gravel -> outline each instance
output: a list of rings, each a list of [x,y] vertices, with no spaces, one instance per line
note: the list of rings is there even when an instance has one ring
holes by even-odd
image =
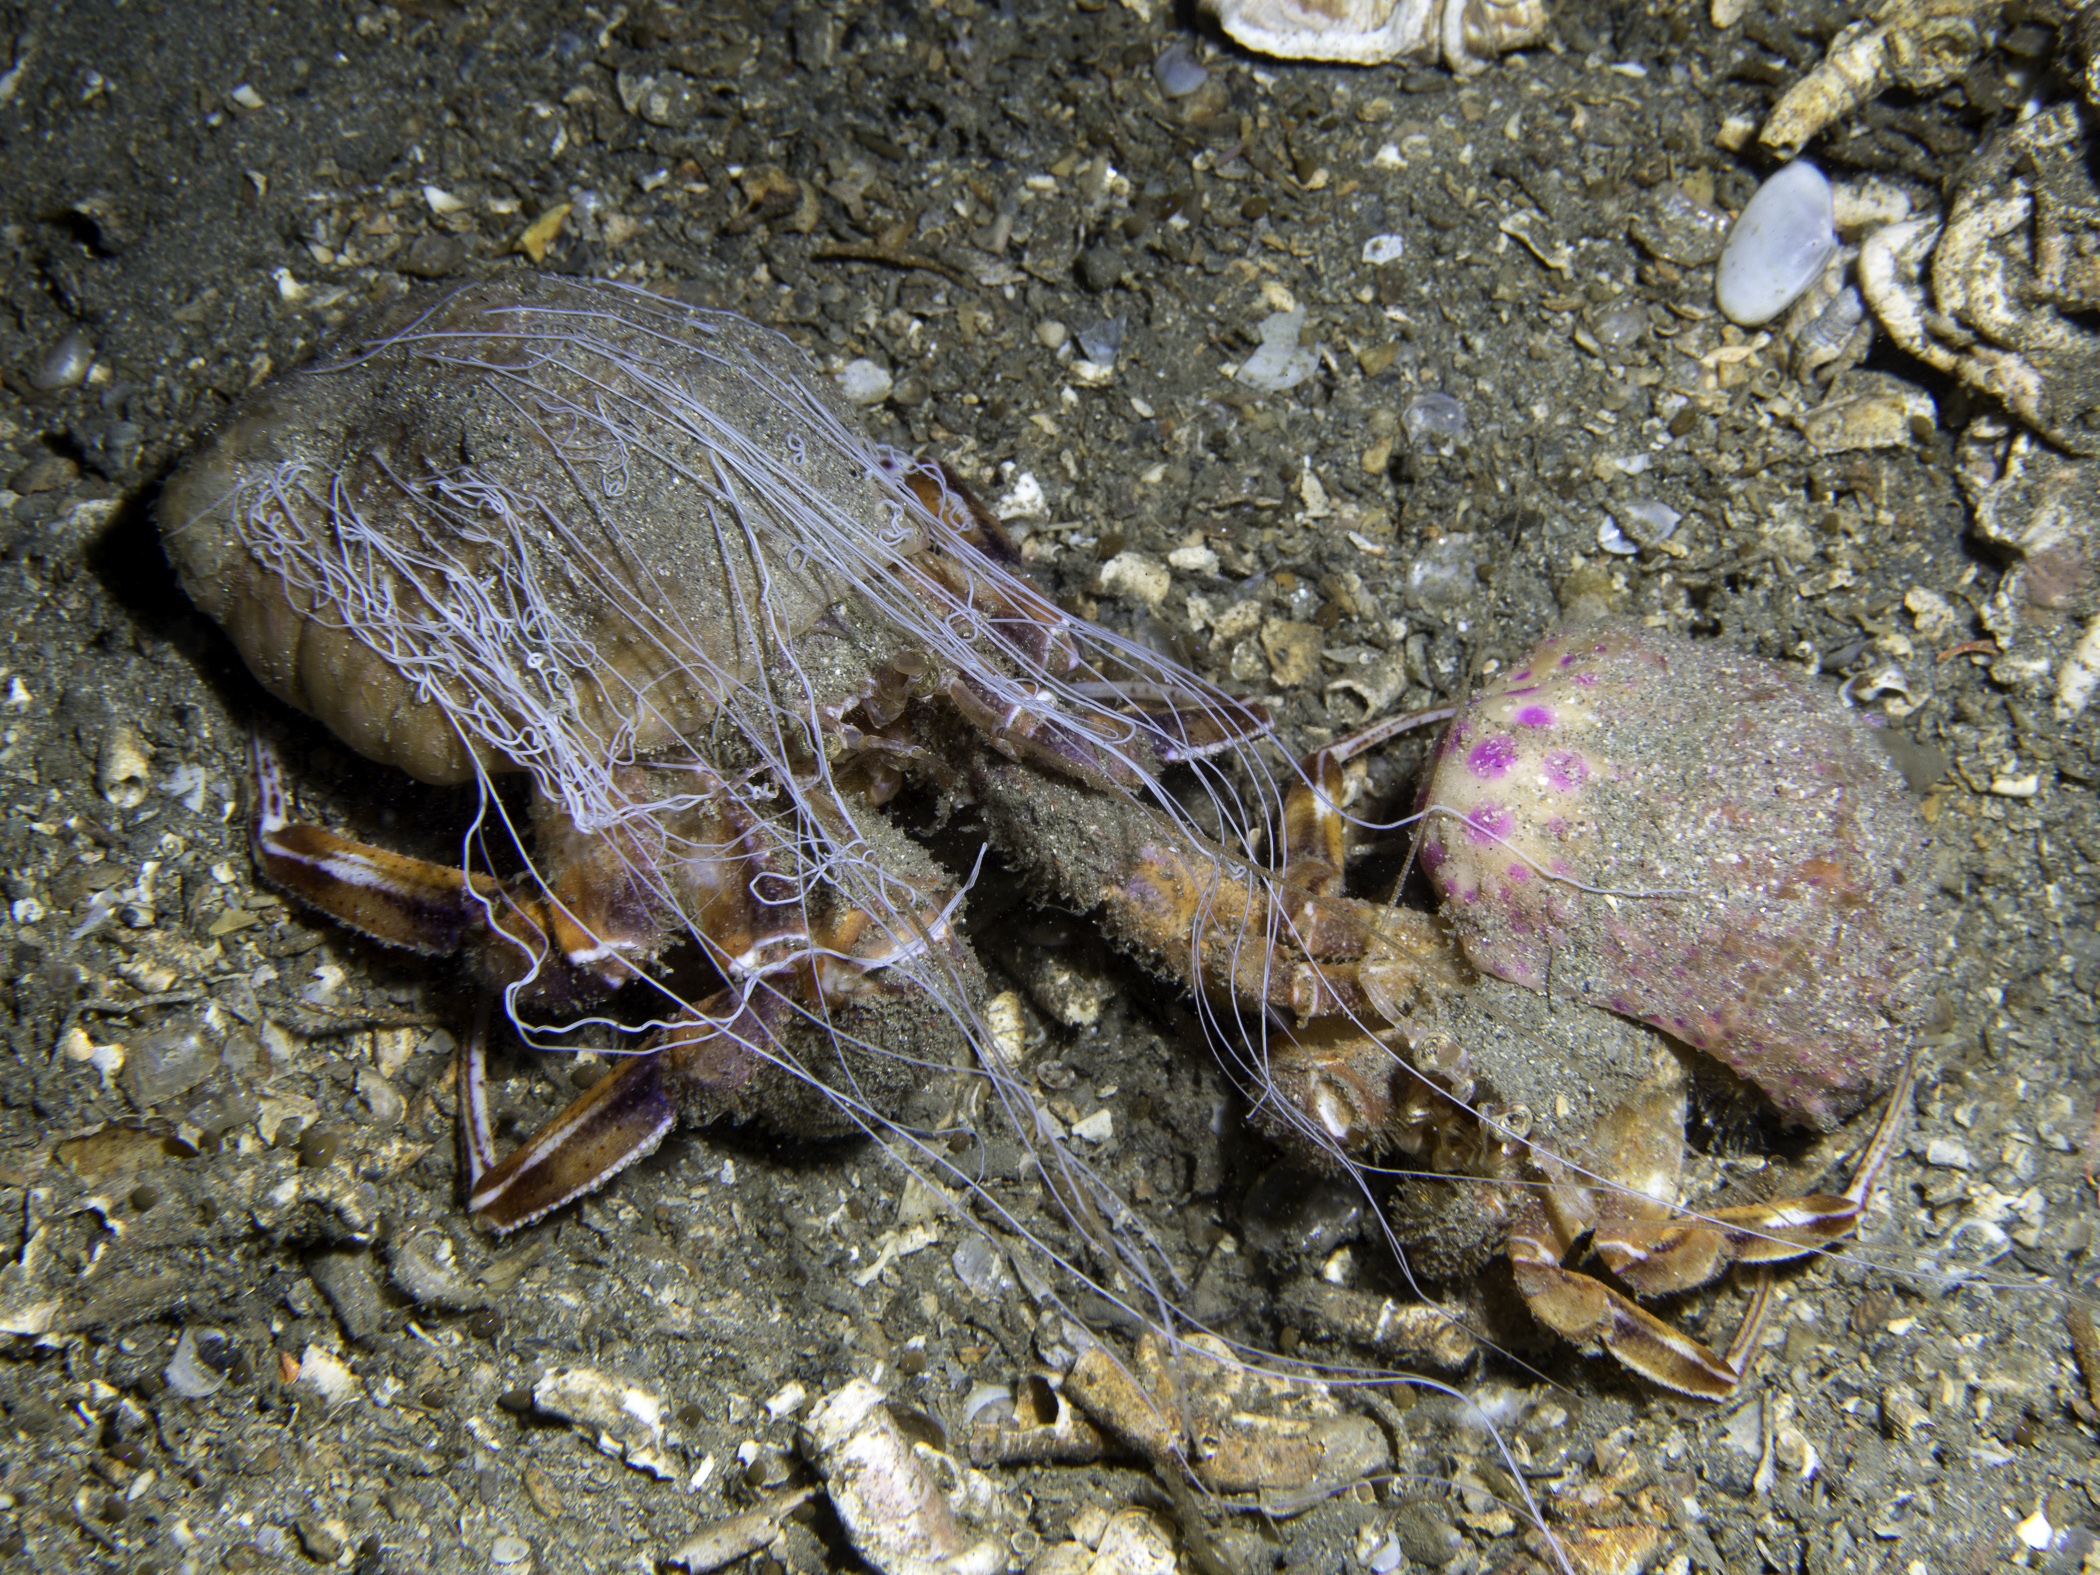
[[[678,288],[781,329],[862,390],[876,437],[938,454],[1010,515],[1032,572],[1066,605],[1272,699],[1291,748],[1313,748],[1382,709],[1454,703],[1480,664],[1515,661],[1558,616],[1608,611],[1794,664],[1877,710],[1938,838],[1931,876],[1960,926],[1911,1132],[1854,1248],[1783,1277],[1759,1370],[1736,1406],[1678,1403],[1535,1335],[1495,1274],[1432,1288],[1477,1317],[1499,1351],[1453,1381],[1474,1404],[1400,1385],[1376,1403],[1401,1475],[1268,1523],[1157,1485],[1136,1460],[1004,1468],[1038,1547],[1134,1502],[1162,1505],[1224,1567],[1489,1569],[1517,1551],[1510,1459],[1535,1491],[1581,1486],[1650,1528],[1649,1568],[1962,1569],[2081,1556],[2100,1515],[2100,1352],[2064,1318],[2092,1288],[2100,860],[2096,728],[1974,642],[2007,560],[1975,541],[1954,464],[1969,397],[1936,384],[1941,425],[1894,449],[1821,453],[1798,432],[1784,357],[1719,318],[1706,265],[1712,214],[1741,207],[1766,172],[1716,139],[1822,51],[1837,13],[1765,14],[1718,33],[1700,6],[1563,5],[1553,41],[1463,81],[1427,68],[1332,69],[1254,60],[1152,5],[681,7],[231,1],[212,8],[40,9],[0,61],[0,614],[0,853],[9,955],[0,1118],[0,1566],[73,1571],[639,1569],[807,1472],[768,1396],[877,1378],[918,1437],[956,1436],[974,1390],[1022,1381],[1064,1337],[1057,1319],[867,1143],[790,1147],[747,1129],[682,1133],[599,1195],[503,1242],[474,1233],[456,1202],[451,1061],[473,1001],[457,970],[357,941],[257,884],[242,829],[247,730],[280,737],[309,814],[409,854],[451,857],[473,800],[373,770],[269,700],[175,586],[151,525],[157,481],[244,389],[311,354],[351,312],[422,284],[536,268]],[[1341,1363],[1366,1357],[1278,1314],[1277,1287],[1328,1268],[1380,1294],[1409,1294],[1375,1234],[1316,1188],[1317,1220],[1277,1217],[1275,1164],[1184,999],[1081,934],[1068,971],[1103,1004],[1081,1025],[1029,1010],[1046,1102],[1186,1275],[1189,1302],[1238,1337]],[[1955,90],[1856,117],[1818,158],[1831,176],[1875,170],[1927,202],[2019,97]],[[1693,1132],[1695,1177],[1727,1201],[1837,1183],[1846,1147],[1787,1133],[1716,1085]],[[572,1066],[520,1056],[496,1067],[505,1142],[529,1132],[572,1093]],[[968,916],[988,961],[1051,926],[1020,881],[992,871]],[[645,1438],[534,1405],[553,1375],[659,1406]],[[1077,1238],[996,1133],[983,1145],[990,1184],[1052,1248]],[[779,1522],[779,1567],[851,1567],[830,1510]],[[1405,739],[1371,757],[1364,791],[1403,814],[1428,746]],[[1724,1344],[1747,1299],[1740,1277],[1663,1312]],[[1657,501],[1680,517],[1668,538],[1629,525]],[[1885,345],[1876,370],[1928,380]]]

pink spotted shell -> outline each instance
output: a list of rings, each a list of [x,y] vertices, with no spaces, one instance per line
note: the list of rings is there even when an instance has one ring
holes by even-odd
[[[1941,928],[1932,894],[1927,826],[1867,723],[1826,688],[1764,660],[1624,622],[1562,628],[1467,706],[1442,743],[1423,797],[1430,814],[1420,856],[1475,967],[1513,982],[1644,1020],[1734,1068],[1792,1118],[1827,1128],[1887,1086],[1907,1049],[1907,1030],[1925,1014]]]

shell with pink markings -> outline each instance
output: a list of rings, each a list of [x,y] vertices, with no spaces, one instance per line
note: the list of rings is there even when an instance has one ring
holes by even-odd
[[[1426,789],[1423,858],[1470,960],[1487,973],[1648,1022],[1736,1070],[1790,1118],[1827,1128],[1888,1086],[1927,1007],[1941,927],[1931,895],[1929,834],[1892,761],[1864,721],[1827,689],[1768,661],[1626,623],[1600,623],[1560,629],[1469,705],[1448,733]]]

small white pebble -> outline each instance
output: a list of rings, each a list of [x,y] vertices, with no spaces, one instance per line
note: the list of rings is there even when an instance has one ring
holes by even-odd
[[[1047,517],[1049,511],[1047,496],[1040,482],[1031,471],[1023,470],[1014,476],[1009,490],[992,504],[994,516],[1003,522],[1022,519]]]
[[[1071,1130],[1073,1135],[1091,1143],[1104,1144],[1112,1138],[1114,1129],[1113,1112],[1104,1107],[1074,1124]]]
[[[2015,1536],[2026,1548],[2039,1552],[2049,1548],[2055,1538],[2055,1528],[2048,1519],[2044,1510],[2038,1508],[2032,1515],[2021,1521],[2014,1528]]]
[[[1776,317],[1809,288],[1838,249],[1831,187],[1814,164],[1797,162],[1781,168],[1761,185],[1730,229],[1716,272],[1716,302],[1728,317],[1742,326],[1758,326]]]
[[[1171,588],[1171,576],[1164,565],[1140,552],[1122,552],[1101,566],[1094,587],[1097,593],[1111,595],[1155,609],[1163,602]]]
[[[93,347],[82,333],[75,331],[62,336],[39,364],[31,379],[33,386],[39,390],[48,392],[75,387],[87,377],[93,363]]]
[[[249,84],[241,83],[234,88],[229,95],[232,102],[241,109],[253,111],[264,107],[266,102],[260,93]]]
[[[310,1395],[331,1406],[355,1396],[362,1385],[352,1370],[332,1352],[310,1343],[301,1353],[296,1374],[289,1386],[296,1391]]]
[[[804,1408],[810,1397],[806,1387],[798,1381],[790,1381],[762,1404],[769,1417],[776,1421],[796,1414]]]
[[[1925,1156],[1926,1163],[1934,1166],[1967,1170],[1974,1168],[1972,1156],[1964,1144],[1951,1138],[1935,1137],[1927,1142]]]
[[[1176,40],[1169,44],[1153,62],[1153,72],[1162,92],[1169,98],[1183,97],[1198,91],[1207,79],[1208,71],[1193,55],[1184,41]]]
[[[837,374],[842,393],[854,405],[875,405],[888,398],[893,386],[893,379],[887,370],[871,360],[860,358],[847,363]]]

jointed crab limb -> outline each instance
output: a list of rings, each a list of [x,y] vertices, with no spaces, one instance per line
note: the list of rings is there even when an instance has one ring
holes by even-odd
[[[1247,1009],[1276,1008],[1307,1018],[1351,1013],[1378,1016],[1387,1004],[1420,992],[1463,986],[1467,974],[1430,916],[1327,893],[1320,868],[1288,850],[1281,874],[1261,869],[1244,855],[1203,840],[1144,803],[1108,802],[1070,777],[1036,772],[986,754],[977,761],[977,798],[999,844],[1031,862],[1050,887],[1077,896],[1090,894],[1119,938],[1213,998]]]
[[[691,1025],[671,1031],[650,1050],[624,1059],[512,1153],[473,1179],[468,1200],[470,1213],[502,1234],[517,1229],[594,1190],[654,1150],[685,1116],[683,1105],[704,1090],[736,1086],[762,1065],[784,1002],[770,990],[761,990],[738,1011],[737,991],[724,990],[697,1009]],[[479,1129],[468,1137],[469,1148],[493,1156],[484,1107],[477,1097],[473,1102]],[[479,1056],[471,1064],[474,1084],[480,1083]],[[729,1014],[719,1021],[707,1017],[710,1008]],[[462,1113],[471,1108],[463,1085]]]
[[[1697,1398],[1726,1399],[1740,1388],[1765,1310],[1768,1287],[1762,1285],[1742,1327],[1726,1351],[1719,1354],[1564,1261],[1586,1235],[1596,1256],[1637,1293],[1651,1295],[1691,1289],[1711,1281],[1734,1262],[1763,1267],[1816,1254],[1852,1233],[1901,1130],[1913,1085],[1914,1069],[1906,1068],[1845,1192],[1713,1210],[1698,1216],[1642,1217],[1639,1198],[1618,1193],[1620,1215],[1601,1213],[1590,1189],[1559,1182],[1539,1183],[1509,1231],[1508,1251],[1518,1288],[1539,1321],[1573,1343],[1601,1349],[1656,1383]]]
[[[459,1057],[460,1123],[472,1212],[501,1232],[517,1228],[596,1188],[657,1147],[674,1126],[740,1109],[745,1087],[770,1066],[793,1065],[798,1033],[825,1047],[858,1014],[875,1016],[909,989],[874,976],[954,945],[952,888],[893,876],[925,899],[875,915],[827,896],[814,900],[784,868],[784,854],[752,813],[723,794],[645,824],[661,845],[632,846],[618,832],[587,836],[542,802],[537,842],[552,876],[509,883],[377,849],[291,818],[290,793],[274,753],[258,739],[253,752],[257,809],[253,843],[264,872],[304,901],[377,940],[435,955],[459,951],[480,934],[483,996]],[[695,1006],[680,1005],[672,1020],[512,1154],[498,1160],[487,1110],[485,1057],[492,1000],[578,1003],[637,978],[636,964],[681,935],[695,941],[728,985]]]
[[[425,955],[450,955],[458,951],[479,913],[470,891],[493,892],[493,882],[471,890],[464,873],[351,841],[319,826],[291,820],[289,788],[276,752],[258,736],[252,739],[250,752],[256,802],[252,841],[258,863],[272,882],[374,939]]]

